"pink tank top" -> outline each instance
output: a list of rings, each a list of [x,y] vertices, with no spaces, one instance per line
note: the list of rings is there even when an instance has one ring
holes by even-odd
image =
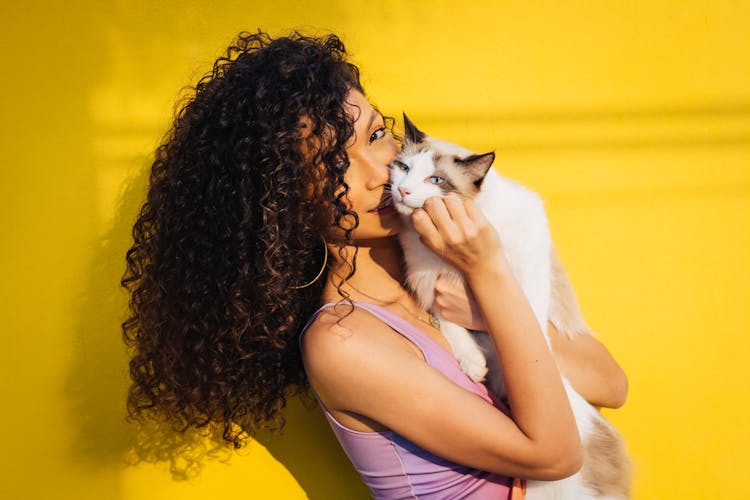
[[[340,444],[375,499],[482,499],[509,499],[513,479],[458,464],[437,456],[419,447],[393,431],[369,432],[356,431],[340,424],[318,400],[330,425]],[[458,385],[480,397],[500,410],[508,413],[503,404],[481,384],[473,382],[461,369],[456,359],[442,346],[427,334],[392,312],[375,304],[364,302],[354,302],[355,306],[367,310],[416,345],[423,353],[427,363]],[[300,337],[320,311],[336,304],[328,302],[315,312],[303,329]]]

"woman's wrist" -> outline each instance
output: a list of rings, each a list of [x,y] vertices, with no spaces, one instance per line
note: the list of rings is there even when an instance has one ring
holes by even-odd
[[[513,277],[508,260],[500,253],[499,255],[492,259],[484,262],[467,270],[464,275],[471,288],[474,289],[476,285],[484,284],[488,282],[492,283],[496,283],[500,280],[505,280]]]

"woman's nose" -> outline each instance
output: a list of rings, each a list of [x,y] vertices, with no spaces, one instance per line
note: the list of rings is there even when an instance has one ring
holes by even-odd
[[[398,190],[402,198],[403,198],[410,194],[410,191],[407,189],[403,187],[399,187]]]
[[[385,183],[389,182],[389,171],[388,166],[375,161],[370,162],[371,172],[370,180],[369,184],[373,187],[380,186]]]

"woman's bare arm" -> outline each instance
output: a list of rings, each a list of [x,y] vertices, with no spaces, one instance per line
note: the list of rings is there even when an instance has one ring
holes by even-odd
[[[560,333],[551,322],[547,322],[547,330],[554,357],[561,372],[571,383],[578,393],[590,403],[598,407],[617,408],[622,406],[627,398],[628,386],[627,376],[603,344],[590,334],[580,334],[570,338]],[[485,331],[487,327],[471,292],[464,283],[457,282],[448,278],[439,278],[436,284],[435,302],[442,317],[450,321],[470,329]]]
[[[411,349],[405,346],[399,334],[367,311],[357,308],[349,314],[346,305],[334,309],[329,308],[309,327],[302,339],[302,352],[305,369],[311,384],[329,411],[335,414],[344,413],[359,420],[359,416],[395,432],[429,452],[457,463],[507,476],[541,480],[556,480],[569,476],[580,468],[580,445],[572,441],[569,433],[527,433],[518,423],[475,394],[460,387],[424,361]],[[551,408],[544,413],[550,419],[559,410]]]
[[[431,199],[413,217],[415,226],[428,247],[436,251],[467,275],[499,352],[512,412],[509,417],[476,395],[460,387],[426,363],[411,348],[405,348],[399,334],[365,311],[356,308],[351,314],[330,314],[315,320],[303,337],[303,360],[311,383],[329,410],[362,416],[396,432],[424,449],[450,460],[476,468],[514,477],[547,480],[561,479],[575,473],[582,464],[582,449],[577,429],[558,369],[523,292],[510,273],[501,251],[499,236],[472,203],[449,197],[445,200]]]
[[[415,211],[412,221],[424,244],[462,272],[474,293],[480,311],[495,346],[502,370],[509,402],[513,412],[513,418],[520,431],[533,441],[542,442],[561,453],[570,452],[580,460],[580,443],[574,418],[557,367],[526,297],[513,277],[503,252],[501,238],[472,200],[462,200],[453,194],[441,199],[432,198],[425,201],[424,210]]]
[[[591,404],[599,407],[618,408],[624,404],[628,394],[628,381],[625,373],[603,344],[590,334],[578,334],[571,339],[560,333],[550,321],[548,327],[548,334],[554,356],[562,374],[569,380],[578,393]]]

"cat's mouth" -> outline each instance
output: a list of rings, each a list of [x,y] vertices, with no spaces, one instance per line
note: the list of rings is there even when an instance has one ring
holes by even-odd
[[[422,204],[415,204],[415,199],[408,199],[408,200],[401,196],[401,194],[397,192],[393,192],[392,198],[393,198],[392,202],[396,210],[401,214],[405,216],[410,216],[416,208],[421,208]]]

